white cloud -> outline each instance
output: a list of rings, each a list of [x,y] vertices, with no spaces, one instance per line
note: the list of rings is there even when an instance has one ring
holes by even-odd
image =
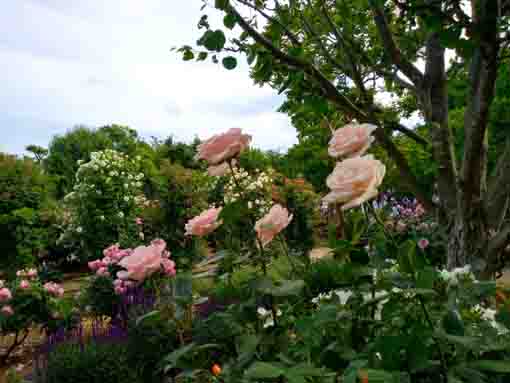
[[[0,16],[0,103],[4,115],[0,117],[0,131],[11,129],[6,124],[16,124],[16,139],[9,139],[4,144],[9,151],[20,152],[25,144],[33,143],[46,144],[55,131],[62,132],[76,124],[96,126],[111,123],[120,123],[130,125],[146,137],[153,135],[164,137],[172,134],[178,139],[191,140],[196,134],[202,138],[237,125],[252,133],[256,145],[268,149],[286,148],[296,142],[296,135],[287,116],[274,112],[282,100],[273,90],[254,86],[243,62],[237,70],[229,71],[210,63],[184,63],[177,54],[170,52],[170,47],[195,42],[200,34],[196,26],[199,16],[200,1],[152,0],[83,0],[70,2],[58,0],[17,0],[8,4]]]

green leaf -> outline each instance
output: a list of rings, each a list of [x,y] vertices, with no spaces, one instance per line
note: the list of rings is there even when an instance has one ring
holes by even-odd
[[[236,18],[234,14],[230,13],[229,13],[224,17],[223,21],[224,25],[229,29],[233,29],[236,24]]]
[[[407,273],[413,273],[416,269],[415,265],[416,247],[416,242],[412,240],[408,240],[402,244],[399,248],[398,252],[398,256],[399,264],[402,270]]]
[[[495,317],[496,321],[502,324],[506,327],[510,329],[510,307],[506,306],[502,306],[496,315]]]
[[[194,59],[194,55],[192,51],[188,50],[187,50],[183,52],[183,60],[185,61],[189,61]]]
[[[223,57],[222,63],[225,68],[229,70],[232,70],[236,68],[237,66],[237,60],[235,57],[229,56],[224,58]]]
[[[395,376],[392,374],[386,371],[377,369],[366,369],[364,371],[368,377],[368,382],[373,383],[387,383],[396,382]]]
[[[284,280],[282,284],[268,293],[274,296],[282,297],[296,295],[300,294],[303,289],[305,285],[304,280]]]
[[[427,267],[422,270],[419,270],[417,274],[416,285],[418,288],[423,289],[431,289],[433,288],[437,273],[434,269],[430,267]]]
[[[160,311],[158,310],[154,310],[137,318],[135,323],[136,323],[137,326],[142,322],[149,319],[153,319],[159,316]]]
[[[285,370],[277,365],[265,362],[254,362],[245,372],[244,376],[249,379],[266,379],[277,378],[281,376],[285,373]]]
[[[200,52],[197,59],[199,61],[203,61],[207,59],[208,55],[208,53],[206,52]]]
[[[463,336],[465,331],[464,324],[459,312],[455,309],[450,309],[445,315],[442,320],[443,327],[447,334],[458,336]]]
[[[223,48],[226,42],[226,38],[222,30],[217,30],[213,31],[211,30],[207,30],[198,41],[198,45],[206,46],[207,50],[220,52]]]
[[[436,332],[435,336],[454,344],[459,345],[471,350],[479,350],[480,346],[478,339],[473,337],[462,336],[458,336],[445,333],[441,331],[440,332]]]
[[[510,360],[503,361],[499,360],[481,360],[474,362],[470,363],[470,366],[479,370],[491,372],[502,373],[510,373]]]
[[[228,7],[229,3],[229,0],[215,0],[215,8],[217,9],[224,10]]]
[[[364,360],[353,360],[345,370],[343,374],[343,378],[342,382],[345,383],[357,383],[358,373],[359,369],[366,366],[368,361]]]

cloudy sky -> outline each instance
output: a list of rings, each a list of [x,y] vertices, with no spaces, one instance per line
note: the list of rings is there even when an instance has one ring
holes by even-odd
[[[53,135],[63,133],[78,124],[97,126],[115,123],[128,125],[136,129],[144,137],[156,136],[161,138],[173,135],[180,140],[188,141],[197,135],[202,138],[232,127],[240,127],[252,134],[256,146],[266,149],[285,149],[296,142],[296,134],[287,116],[275,112],[282,100],[271,88],[260,88],[252,84],[245,64],[232,72],[211,63],[185,63],[169,48],[185,44],[192,44],[200,36],[196,25],[200,16],[201,0],[6,0],[3,4],[0,21],[0,151],[21,153],[27,144],[47,145]]]

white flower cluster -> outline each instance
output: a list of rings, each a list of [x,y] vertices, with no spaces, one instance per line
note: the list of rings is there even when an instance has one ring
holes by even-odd
[[[448,284],[448,286],[454,286],[458,285],[460,281],[469,281],[473,282],[477,280],[474,275],[471,271],[471,265],[467,265],[460,268],[456,268],[450,271],[444,269],[439,271],[440,278]]]
[[[274,326],[274,319],[273,314],[271,310],[268,310],[263,307],[258,307],[257,312],[258,315],[260,319],[264,321],[263,328],[266,328]],[[279,308],[277,311],[276,309],[276,316],[279,317],[283,314]]]
[[[247,200],[248,208],[256,210],[259,215],[264,215],[269,211],[272,205],[272,188],[273,180],[272,171],[265,172],[261,171],[254,174],[250,174],[242,168],[233,168],[235,174],[229,173],[228,175],[229,179],[224,187],[224,203],[226,204],[235,202],[239,200]]]
[[[353,294],[351,290],[343,290],[339,289],[341,290],[336,290],[330,291],[326,293],[321,293],[317,296],[311,300],[313,304],[319,305],[322,302],[326,301],[330,301],[333,299],[333,295],[336,295],[340,301],[341,304],[344,305],[346,304],[348,300]]]
[[[509,331],[505,326],[497,322],[495,318],[497,311],[494,309],[482,307],[481,305],[477,305],[472,308],[472,312],[479,315],[481,319],[488,322],[491,326],[497,330],[500,335],[508,333]]]

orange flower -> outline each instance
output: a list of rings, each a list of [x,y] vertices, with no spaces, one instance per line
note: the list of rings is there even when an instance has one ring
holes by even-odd
[[[213,364],[212,368],[211,366],[211,371],[214,376],[217,376],[221,374],[222,370],[219,364]]]

